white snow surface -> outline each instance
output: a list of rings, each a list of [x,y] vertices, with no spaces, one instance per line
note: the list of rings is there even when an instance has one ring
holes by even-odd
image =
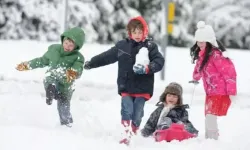
[[[249,62],[250,53],[246,51],[235,50],[229,49],[230,55],[235,64],[238,75],[238,96],[235,97],[227,116],[219,118],[220,137],[218,141],[210,140],[206,140],[204,136],[204,93],[202,83],[197,86],[195,90],[195,94],[192,101],[193,85],[187,84],[192,78],[193,65],[189,56],[189,48],[183,48],[167,47],[166,68],[166,81],[160,81],[160,73],[156,74],[154,95],[151,100],[146,103],[145,108],[145,112],[141,127],[143,127],[150,114],[156,107],[155,105],[164,89],[169,82],[175,81],[181,83],[184,89],[184,103],[190,104],[189,114],[190,120],[200,132],[198,138],[186,140],[182,142],[175,141],[168,143],[165,142],[157,143],[151,138],[143,138],[138,135],[133,138],[130,146],[120,145],[119,141],[121,137],[122,128],[120,124],[120,97],[117,93],[116,81],[117,73],[117,64],[114,64],[100,68],[91,70],[84,70],[82,77],[76,83],[76,90],[73,96],[71,106],[74,123],[72,128],[60,127],[56,106],[56,101],[50,106],[46,105],[45,100],[45,93],[42,82],[45,75],[45,69],[38,69],[31,71],[19,72],[15,70],[15,66],[22,61],[29,60],[33,58],[41,56],[46,50],[50,43],[45,43],[25,41],[0,41],[0,47],[1,51],[0,60],[0,120],[0,150],[81,150],[86,149],[90,150],[107,149],[111,150],[116,149],[122,150],[124,149],[145,150],[149,149],[160,150],[164,149],[175,150],[246,150],[250,149],[250,141],[249,137],[250,129],[250,120],[249,122],[250,106],[249,98],[250,96],[250,79],[249,72],[250,60]],[[86,44],[81,51],[84,55],[87,61],[93,56],[106,50],[113,45]]]

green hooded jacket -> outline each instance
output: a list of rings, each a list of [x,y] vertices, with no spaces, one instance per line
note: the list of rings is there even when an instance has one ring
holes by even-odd
[[[46,72],[46,77],[44,82],[45,84],[45,88],[46,88],[48,84],[56,84],[57,88],[61,92],[66,94],[70,94],[71,93],[64,93],[66,92],[73,92],[72,87],[71,87],[73,83],[68,83],[66,80],[66,70],[71,69],[77,72],[77,77],[78,79],[81,75],[83,70],[84,61],[84,57],[83,56],[79,51],[82,47],[84,43],[85,39],[85,35],[84,31],[80,28],[79,27],[75,27],[65,31],[61,36],[61,44],[53,44],[48,47],[48,51],[41,57],[36,58],[28,62],[30,70],[31,69],[42,68],[47,66],[49,67],[47,71]],[[70,52],[65,52],[62,45],[64,37],[71,39],[75,44],[76,45],[74,50]]]

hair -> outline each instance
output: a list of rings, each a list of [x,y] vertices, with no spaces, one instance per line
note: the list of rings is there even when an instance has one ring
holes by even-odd
[[[65,37],[64,36],[63,41],[67,40],[73,43],[75,43],[73,40],[67,37]]]
[[[141,22],[141,21],[135,19],[133,20],[132,20],[128,23],[127,28],[128,33],[130,33],[136,30],[137,29],[143,30],[144,28],[142,23]]]
[[[213,45],[211,43],[207,42],[206,43],[206,47],[205,52],[204,56],[205,55],[203,60],[199,69],[199,71],[201,71],[207,63],[209,59],[212,52]],[[190,48],[190,55],[192,59],[192,63],[194,63],[199,57],[200,48],[198,47],[197,42]],[[225,47],[223,45],[220,41],[216,40],[218,44],[219,47],[218,47],[221,52],[222,52],[226,51]]]
[[[165,103],[166,99],[165,101],[167,94],[170,94],[175,95],[177,94],[171,93],[163,92],[161,96],[160,97],[160,101],[159,102]],[[177,105],[183,105],[182,99],[180,95],[177,95],[178,96],[178,100],[176,104]]]

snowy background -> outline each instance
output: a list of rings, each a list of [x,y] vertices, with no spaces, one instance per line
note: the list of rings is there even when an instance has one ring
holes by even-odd
[[[7,150],[81,150],[85,149],[92,150],[115,150],[119,149],[145,150],[151,149],[160,150],[165,149],[184,150],[249,150],[250,144],[249,134],[250,130],[249,125],[250,103],[249,99],[250,95],[250,77],[245,66],[250,66],[250,61],[246,61],[250,56],[249,51],[241,51],[230,49],[229,54],[234,62],[238,73],[238,96],[235,98],[227,116],[219,119],[220,138],[218,141],[210,140],[206,140],[204,134],[204,93],[202,83],[196,87],[193,99],[192,96],[194,87],[188,83],[192,76],[193,64],[191,64],[188,49],[184,48],[168,47],[166,62],[166,81],[161,81],[159,72],[156,76],[154,95],[151,100],[146,103],[145,108],[145,114],[142,123],[143,127],[151,112],[155,109],[161,93],[169,82],[174,81],[181,83],[184,89],[184,103],[190,104],[189,114],[191,120],[194,125],[200,132],[198,138],[188,140],[181,142],[174,141],[170,143],[163,142],[159,143],[154,142],[153,138],[143,138],[139,136],[134,137],[130,147],[118,144],[123,130],[120,124],[120,98],[117,94],[116,80],[117,74],[117,64],[83,72],[82,77],[76,82],[76,90],[72,99],[72,112],[74,123],[72,128],[62,127],[60,125],[56,107],[56,100],[51,107],[45,104],[45,94],[42,82],[46,68],[23,72],[19,72],[15,70],[16,64],[24,60],[28,60],[43,54],[50,43],[35,42],[27,41],[1,41],[0,45],[3,55],[0,56],[0,118],[0,150]],[[81,51],[87,59],[106,50],[112,45],[86,44]]]
[[[249,116],[250,112],[250,78],[248,68],[250,64],[250,0],[223,0],[219,1],[211,0],[176,0],[176,14],[174,32],[170,37],[169,46],[167,50],[165,67],[166,81],[160,80],[160,73],[156,73],[154,96],[145,104],[145,113],[142,124],[142,128],[150,114],[156,107],[155,105],[167,84],[173,81],[181,83],[184,89],[184,103],[190,104],[189,115],[194,126],[200,131],[199,137],[181,142],[174,141],[170,143],[157,143],[151,138],[134,137],[130,148],[117,143],[121,139],[120,110],[120,97],[117,93],[116,81],[117,73],[117,64],[87,71],[85,69],[82,76],[76,83],[76,90],[72,99],[72,112],[74,123],[72,128],[61,127],[58,118],[55,100],[52,106],[45,105],[45,94],[42,83],[46,68],[23,72],[15,71],[16,64],[43,55],[50,44],[58,42],[60,33],[64,30],[65,8],[65,0],[0,0],[0,47],[1,52],[0,61],[0,150],[81,150],[86,149],[91,150],[122,149],[145,150],[149,149],[194,150],[249,150],[250,144],[249,134],[250,126]],[[234,99],[227,116],[219,118],[220,139],[217,141],[204,139],[204,91],[201,83],[195,88],[187,82],[192,78],[193,65],[189,54],[189,46],[193,44],[193,34],[198,20],[204,20],[212,25],[216,31],[217,37],[227,46],[230,57],[235,64],[238,76],[237,77],[238,94]],[[145,17],[150,27],[150,34],[160,45],[161,33],[161,7],[160,0],[69,0],[69,15],[66,27],[79,26],[85,30],[87,35],[87,43],[80,50],[87,60],[111,47],[117,41],[127,36],[124,28],[130,17],[138,15]]]
[[[115,42],[127,36],[125,26],[130,18],[141,14],[146,20],[150,27],[150,36],[160,43],[162,36],[161,32],[162,10],[161,0],[68,0],[68,14],[66,27],[80,26],[86,31],[88,42],[96,42],[106,44]],[[212,25],[217,34],[217,38],[223,42],[228,47],[233,48],[250,49],[250,0],[198,0],[173,0],[176,4],[174,32],[170,37],[169,44],[175,46],[189,46],[193,44],[193,35],[196,28],[196,24],[199,20],[203,20]],[[0,0],[0,39],[27,39],[49,41],[55,41],[59,39],[59,35],[64,28],[65,12],[65,0]]]

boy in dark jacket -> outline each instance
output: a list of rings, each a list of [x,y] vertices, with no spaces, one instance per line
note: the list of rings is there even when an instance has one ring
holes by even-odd
[[[180,124],[184,124],[184,126],[185,130],[192,134],[196,136],[198,135],[198,130],[196,130],[188,118],[188,113],[186,109],[187,107],[188,109],[188,105],[183,105],[182,96],[183,90],[180,84],[176,83],[177,82],[173,82],[168,85],[163,93],[160,97],[160,102],[157,103],[158,108],[151,114],[143,129],[141,130],[142,136],[146,137],[150,136],[157,130],[163,130],[167,129],[174,123]]]
[[[47,74],[44,81],[44,85],[46,93],[46,103],[51,106],[53,98],[57,100],[57,107],[60,119],[61,125],[65,125],[68,127],[72,127],[73,120],[70,111],[70,101],[74,90],[72,86],[75,79],[80,78],[83,70],[84,58],[82,54],[79,51],[82,47],[84,43],[85,37],[84,31],[81,28],[75,27],[64,32],[61,36],[61,44],[54,44],[49,46],[47,52],[41,57],[36,58],[27,62],[23,62],[17,65],[17,70],[22,71],[30,70],[38,68],[42,68],[48,66],[49,68],[46,73]]]
[[[90,69],[99,67],[107,65],[114,63],[118,61],[118,77],[117,81],[118,89],[118,93],[122,96],[121,107],[121,123],[125,128],[125,132],[127,136],[120,141],[120,143],[128,144],[131,136],[131,133],[135,134],[139,127],[141,123],[142,118],[144,114],[144,107],[145,101],[149,100],[153,96],[154,77],[154,73],[155,73],[161,70],[164,64],[164,58],[158,50],[157,46],[154,42],[145,38],[148,36],[148,27],[146,21],[140,16],[130,20],[127,26],[129,37],[116,43],[114,47],[94,57],[89,61],[85,63],[85,69]],[[144,56],[138,57],[141,51],[146,48],[146,52],[145,61],[141,61],[139,64],[139,59]],[[132,132],[129,130],[132,129]]]

